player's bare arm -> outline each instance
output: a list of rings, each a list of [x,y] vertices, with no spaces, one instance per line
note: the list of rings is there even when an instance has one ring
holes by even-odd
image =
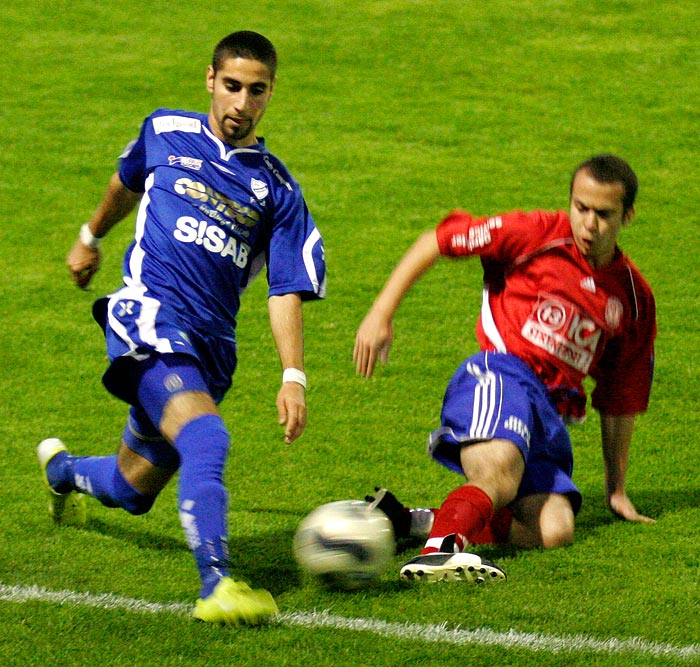
[[[288,445],[301,435],[306,425],[305,378],[303,360],[303,322],[301,297],[297,294],[269,297],[268,304],[271,328],[284,373],[282,384],[278,393],[276,402],[280,424],[285,426],[285,441]]]
[[[623,415],[617,416],[601,414],[601,432],[603,452],[606,472],[606,492],[608,505],[613,513],[625,520],[634,522],[653,523],[653,519],[639,514],[627,495],[625,487],[626,475],[629,459],[629,453],[635,419],[635,415]]]
[[[357,331],[353,355],[357,373],[368,378],[372,376],[377,360],[386,363],[393,338],[392,321],[395,313],[404,297],[413,285],[435,262],[441,256],[435,231],[431,230],[422,234],[399,262]]]
[[[111,178],[102,200],[89,222],[84,226],[78,239],[71,250],[66,261],[74,283],[82,289],[87,288],[93,276],[99,269],[101,261],[100,241],[109,231],[116,224],[130,213],[141,198],[140,194],[131,191],[124,186],[116,172]]]

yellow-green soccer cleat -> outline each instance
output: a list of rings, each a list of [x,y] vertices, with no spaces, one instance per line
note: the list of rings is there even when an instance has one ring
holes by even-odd
[[[59,453],[68,450],[63,442],[55,437],[41,441],[37,448],[37,454],[45,485],[48,491],[48,511],[55,523],[60,524],[79,526],[85,525],[87,518],[86,500],[84,494],[73,492],[61,494],[53,490],[49,483],[46,471],[48,463]]]
[[[261,589],[251,589],[246,583],[234,581],[231,577],[223,577],[214,590],[207,598],[198,600],[193,614],[194,618],[205,622],[229,625],[259,625],[267,621],[271,617],[278,613],[278,608],[272,596],[268,591]]]

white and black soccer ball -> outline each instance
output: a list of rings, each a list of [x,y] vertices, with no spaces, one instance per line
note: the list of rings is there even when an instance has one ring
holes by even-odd
[[[384,513],[363,501],[346,500],[325,504],[315,509],[302,520],[294,537],[294,554],[302,569],[328,587],[351,590],[365,587],[377,580],[387,567],[394,553],[395,541],[391,522]]]

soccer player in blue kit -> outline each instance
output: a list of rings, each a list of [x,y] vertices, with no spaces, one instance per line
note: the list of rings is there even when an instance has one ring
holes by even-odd
[[[244,30],[230,34],[217,45],[205,79],[211,102],[208,114],[160,108],[144,121],[139,137],[126,150],[99,206],[81,232],[66,261],[77,285],[85,289],[100,265],[100,240],[138,205],[134,237],[123,262],[123,288],[94,303],[93,314],[104,329],[110,364],[102,380],[109,391],[131,405],[117,455],[92,457],[72,456],[57,437],[42,441],[37,454],[48,488],[50,513],[57,522],[85,521],[85,494],[110,507],[120,507],[135,515],[145,514],[173,475],[179,471],[178,506],[181,523],[201,578],[201,591],[193,615],[204,622],[257,625],[278,612],[271,593],[234,580],[229,571],[227,504],[223,473],[231,439],[217,407],[229,388],[237,362],[235,332],[241,292],[257,271],[267,264],[269,323],[284,372],[276,404],[286,443],[292,443],[305,430],[306,418],[302,301],[325,297],[325,260],[322,240],[296,182],[254,132],[270,100],[276,80],[277,57],[274,46],[260,34]]]

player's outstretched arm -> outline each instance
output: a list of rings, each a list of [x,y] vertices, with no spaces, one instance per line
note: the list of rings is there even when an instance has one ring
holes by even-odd
[[[654,520],[639,513],[626,493],[625,484],[629,458],[629,453],[634,425],[635,415],[623,415],[617,416],[601,414],[601,434],[606,473],[606,492],[608,505],[613,513],[625,520],[633,522],[653,523]]]
[[[440,255],[439,248],[435,231],[431,230],[422,234],[399,262],[361,324],[356,335],[353,357],[357,373],[366,377],[371,377],[378,360],[386,364],[393,338],[392,321],[395,313],[405,295],[416,281],[433,265]]]
[[[285,442],[289,444],[298,438],[304,431],[306,424],[305,380],[303,361],[303,328],[302,301],[298,294],[293,293],[285,295],[269,297],[268,304],[271,328],[283,370],[283,383],[278,393],[276,402],[280,426],[285,426]]]
[[[135,193],[126,188],[123,184],[117,172],[111,177],[108,187],[102,200],[89,222],[82,227],[79,237],[69,253],[66,261],[74,283],[82,289],[87,288],[93,276],[99,269],[101,261],[100,242],[113,226],[129,214],[141,198],[141,194]]]

